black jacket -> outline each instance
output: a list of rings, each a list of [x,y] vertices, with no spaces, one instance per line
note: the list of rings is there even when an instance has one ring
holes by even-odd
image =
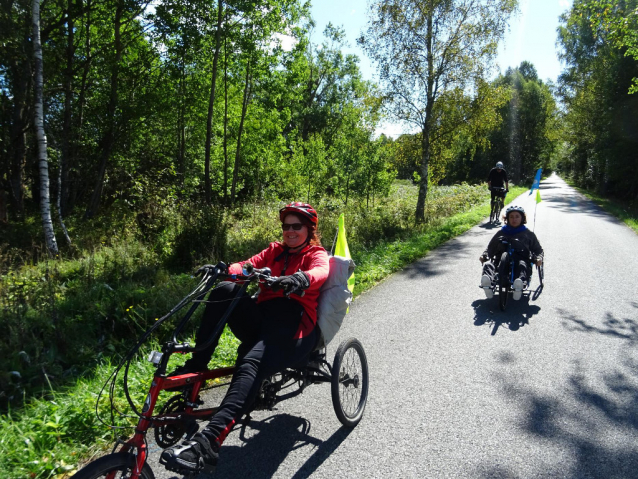
[[[509,235],[502,229],[497,232],[490,241],[483,255],[491,259],[500,259],[501,254],[505,251],[505,247],[501,241],[502,237],[514,242],[515,250],[522,252],[528,250],[530,251],[532,261],[539,258],[543,260],[544,252],[535,234],[525,227],[525,229],[513,235]]]
[[[490,184],[491,187],[504,187],[506,182],[508,182],[508,177],[507,173],[505,169],[503,169],[499,172],[496,168],[492,168],[488,176],[487,180]]]

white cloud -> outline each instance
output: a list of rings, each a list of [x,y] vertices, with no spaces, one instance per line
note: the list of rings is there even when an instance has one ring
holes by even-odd
[[[570,8],[572,4],[572,0],[559,0],[559,5],[562,9],[566,9]]]
[[[294,37],[277,33],[276,35],[275,35],[283,50],[286,51],[291,51],[294,47],[296,45],[297,41]]]
[[[375,132],[374,136],[378,138],[381,134],[385,134],[388,137],[393,137],[391,138],[396,139],[403,134],[414,134],[418,132],[418,128],[416,128],[412,125],[404,125],[397,123],[393,123],[385,122],[378,126]]]

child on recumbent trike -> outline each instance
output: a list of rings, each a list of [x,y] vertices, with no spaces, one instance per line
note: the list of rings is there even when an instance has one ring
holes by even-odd
[[[481,287],[484,291],[487,298],[493,297],[493,284],[501,255],[504,251],[503,246],[503,240],[518,244],[520,253],[515,252],[514,263],[513,300],[521,299],[522,292],[528,284],[531,276],[531,269],[530,260],[539,267],[542,265],[544,252],[535,234],[526,227],[526,216],[523,207],[513,205],[507,208],[505,216],[505,224],[493,237],[490,241],[487,248],[479,258],[483,266],[481,281]]]

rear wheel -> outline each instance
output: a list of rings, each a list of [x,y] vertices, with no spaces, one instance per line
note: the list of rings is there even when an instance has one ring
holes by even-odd
[[[97,479],[101,478],[110,479],[126,479],[131,477],[136,464],[136,456],[128,453],[114,453],[102,457],[92,462],[72,476],[72,479]],[[154,479],[154,475],[149,465],[145,463],[139,476],[140,479]]]
[[[335,412],[338,418],[343,425],[350,427],[356,426],[361,419],[367,402],[369,380],[367,359],[362,345],[356,338],[350,338],[341,343],[335,354],[332,370],[332,379],[331,383],[332,399]]]
[[[502,311],[504,311],[506,307],[510,285],[510,259],[509,254],[505,252],[502,255],[498,266],[499,282],[498,286],[499,290],[499,306]]]

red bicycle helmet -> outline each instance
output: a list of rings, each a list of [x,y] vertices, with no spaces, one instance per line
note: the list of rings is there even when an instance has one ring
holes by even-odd
[[[285,205],[279,212],[280,214],[280,221],[283,222],[286,215],[289,214],[296,214],[300,216],[308,221],[316,228],[318,220],[318,216],[316,210],[310,205],[306,203],[296,202]]]

